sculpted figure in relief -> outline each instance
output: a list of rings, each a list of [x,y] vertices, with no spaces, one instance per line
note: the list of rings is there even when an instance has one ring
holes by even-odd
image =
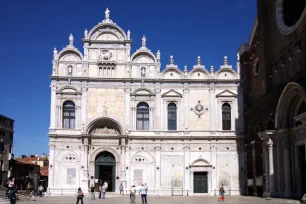
[[[72,66],[70,64],[68,67],[68,75],[71,76],[72,76]]]
[[[143,67],[141,69],[141,76],[144,77],[146,76],[146,69],[147,68]]]
[[[142,47],[146,47],[146,37],[144,35],[142,38]]]
[[[95,129],[92,133],[93,135],[97,135],[110,134],[119,134],[117,130],[113,129],[110,129],[105,126],[104,128],[99,128]]]

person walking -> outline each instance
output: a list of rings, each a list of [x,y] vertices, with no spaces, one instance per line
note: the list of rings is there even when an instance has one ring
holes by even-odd
[[[78,204],[81,199],[81,204],[83,204],[83,199],[84,195],[80,187],[79,186],[77,193],[77,200],[76,204]]]
[[[9,187],[7,195],[9,200],[10,200],[10,204],[15,204],[17,199],[16,192],[17,194],[17,188],[14,184],[12,185],[10,186],[12,187]]]
[[[124,195],[123,186],[122,182],[119,187],[120,192],[120,196],[122,192],[123,197]]]
[[[108,189],[108,184],[106,180],[104,183],[104,185],[106,189],[107,192]]]
[[[133,185],[130,190],[130,203],[135,203],[136,196],[136,192],[135,185]]]
[[[140,187],[139,191],[141,195],[142,204],[147,204],[147,189],[144,185],[143,183],[141,187]]]
[[[38,194],[41,198],[42,197],[43,191],[44,189],[42,185],[40,185],[38,189]]]
[[[90,189],[91,199],[91,200],[95,200],[95,188],[93,184],[92,185]]]
[[[105,183],[102,187],[102,199],[105,199],[106,189],[107,189],[105,185]]]
[[[99,185],[99,190],[98,188],[99,194],[99,199],[101,199],[102,189],[102,187],[103,186]]]
[[[29,196],[28,200],[31,200],[31,198],[34,202],[35,200],[35,195],[34,188],[32,184],[31,183],[28,189],[29,191]]]
[[[222,202],[224,202],[224,193],[225,195],[224,185],[222,184],[219,190],[219,196],[220,194],[219,200]]]

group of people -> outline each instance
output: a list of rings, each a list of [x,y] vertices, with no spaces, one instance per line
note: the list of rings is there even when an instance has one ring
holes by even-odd
[[[104,185],[99,185],[98,189],[99,195],[99,199],[105,199],[105,195],[108,188],[108,184],[106,181],[102,184]],[[76,203],[78,204],[80,200],[81,202],[81,204],[83,204],[84,193],[83,192],[80,187],[79,189],[78,187],[77,197],[77,201]],[[92,184],[90,188],[90,190],[91,200],[95,200],[95,188],[93,184]]]
[[[142,204],[147,204],[147,197],[148,187],[145,183],[145,186],[143,183],[139,189],[139,193],[141,196],[141,198]],[[135,185],[133,185],[130,190],[130,203],[135,203],[136,197],[136,190]]]

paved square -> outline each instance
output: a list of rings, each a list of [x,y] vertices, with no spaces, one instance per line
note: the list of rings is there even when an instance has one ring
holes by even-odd
[[[172,197],[153,197],[148,196],[148,204],[216,204],[221,203],[217,199],[217,197],[204,196],[200,196],[178,197],[180,196]],[[232,204],[262,204],[291,203],[300,203],[294,200],[276,199],[267,200],[262,198],[252,197],[235,196],[225,197],[225,203]],[[70,204],[76,203],[76,197],[45,197],[39,198],[35,201],[20,201],[19,204],[27,203],[27,204],[31,203],[40,204]],[[127,195],[123,197],[109,197],[104,200],[102,199],[90,200],[90,197],[84,197],[84,204],[129,204],[129,199]],[[141,204],[141,200],[140,196],[136,196],[136,204]]]

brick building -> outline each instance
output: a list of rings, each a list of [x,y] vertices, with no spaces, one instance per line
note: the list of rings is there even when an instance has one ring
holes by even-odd
[[[10,174],[9,161],[13,156],[13,138],[14,130],[13,132],[14,124],[14,120],[11,119],[5,116],[0,114],[0,185],[3,186],[5,185],[7,179]]]
[[[299,0],[295,1],[285,0],[257,0],[258,14],[248,43],[241,45],[239,50],[244,86],[245,144],[245,159],[246,191],[248,195],[263,196],[289,197],[300,198],[306,193],[306,177],[304,172],[306,171],[305,156],[306,139],[305,135],[306,119],[305,71],[306,65],[306,35],[305,1]]]

